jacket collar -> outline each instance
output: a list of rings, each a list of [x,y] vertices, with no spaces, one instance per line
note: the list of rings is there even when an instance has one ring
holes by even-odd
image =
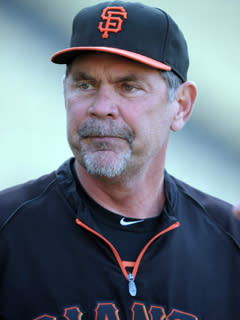
[[[86,212],[86,205],[85,201],[82,201],[78,191],[77,182],[72,170],[75,159],[74,158],[70,158],[62,164],[56,172],[57,181],[69,204],[74,211],[77,216],[77,212]],[[176,221],[176,214],[177,198],[178,190],[175,182],[172,177],[168,174],[165,169],[164,176],[164,182],[166,199],[166,203],[163,211],[173,222]]]

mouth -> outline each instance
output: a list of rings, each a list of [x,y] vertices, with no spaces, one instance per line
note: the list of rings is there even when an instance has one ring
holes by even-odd
[[[126,144],[126,140],[120,137],[112,136],[88,136],[81,139],[83,141],[87,144],[92,145],[97,147],[98,145],[100,148],[113,147],[115,144],[115,146],[120,143],[121,145],[124,141]]]
[[[133,139],[126,136],[119,135],[115,135],[109,134],[111,135],[105,134],[107,135],[85,135],[80,137],[80,140],[83,142],[88,143],[99,144],[103,144],[108,145],[106,144],[112,145],[118,143],[126,143],[131,146],[132,140]]]
[[[81,139],[81,144],[84,149],[87,148],[88,152],[108,151],[109,152],[119,152],[124,150],[129,147],[129,145],[125,138],[109,135],[111,136],[88,136]]]
[[[88,139],[92,141],[107,141],[105,142],[110,141],[109,142],[117,139],[126,141],[131,145],[132,142],[134,138],[134,135],[132,131],[129,127],[125,125],[119,126],[114,122],[109,120],[110,121],[104,120],[105,121],[99,120],[91,119],[81,125],[78,131],[81,140],[83,140]]]
[[[102,141],[108,142],[109,140],[109,142],[113,140],[118,139],[125,140],[121,137],[115,136],[86,136],[88,137],[83,137],[83,139],[90,139],[97,142],[97,141],[101,142]]]

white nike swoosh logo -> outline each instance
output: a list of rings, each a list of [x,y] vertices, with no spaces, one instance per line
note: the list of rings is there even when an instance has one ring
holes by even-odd
[[[145,221],[143,220],[129,221],[125,221],[125,217],[124,217],[120,220],[120,224],[123,226],[126,226],[138,223]]]

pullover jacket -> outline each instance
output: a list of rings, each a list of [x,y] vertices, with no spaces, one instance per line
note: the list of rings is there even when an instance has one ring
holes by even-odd
[[[70,167],[72,159],[65,162],[58,170],[39,179],[0,192],[0,320],[46,320],[50,319],[87,320],[168,320],[235,320],[240,319],[240,291],[238,287],[240,282],[240,223],[231,214],[231,205],[201,192],[174,178],[165,171],[165,191],[168,205],[162,211],[157,233],[143,248],[134,264],[129,264],[121,259],[117,251],[110,242],[99,233],[98,227],[92,218],[91,209],[85,198],[79,196]]]

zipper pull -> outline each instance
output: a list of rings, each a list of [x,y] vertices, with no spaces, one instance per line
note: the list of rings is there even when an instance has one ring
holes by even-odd
[[[134,276],[130,273],[128,274],[129,286],[129,292],[131,296],[136,296],[137,290],[136,285],[134,281]]]

